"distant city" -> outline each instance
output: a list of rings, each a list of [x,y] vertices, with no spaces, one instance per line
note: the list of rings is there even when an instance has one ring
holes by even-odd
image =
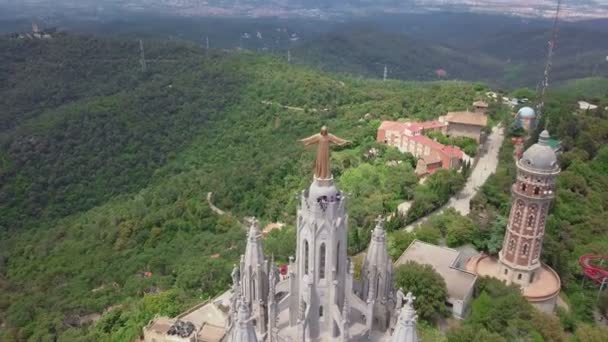
[[[407,1],[385,0],[253,0],[115,0],[96,1],[92,0],[67,0],[59,1],[37,0],[0,0],[0,9],[7,8],[1,12],[11,16],[44,15],[52,16],[65,14],[66,10],[90,17],[113,14],[118,11],[148,12],[188,16],[251,17],[305,18],[328,19],[353,16],[363,16],[381,13],[402,13],[444,11],[466,12],[549,18],[553,16],[557,1],[549,0],[528,1],[524,0],[488,0],[484,1],[472,0],[417,0]],[[566,2],[562,4],[562,17],[567,20],[574,20],[608,18],[608,0],[583,0],[574,2]]]

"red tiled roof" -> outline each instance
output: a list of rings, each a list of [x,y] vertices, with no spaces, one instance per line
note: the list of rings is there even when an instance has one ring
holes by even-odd
[[[460,159],[463,158],[464,154],[464,152],[459,148],[455,146],[448,146],[444,145],[443,149],[441,150],[449,156],[454,157],[456,157]]]
[[[466,112],[447,112],[446,119],[448,122],[479,126],[485,127],[487,124],[487,116],[478,113]]]
[[[408,127],[408,123],[399,122],[393,121],[383,121],[380,126],[379,129],[390,130],[398,131],[402,131],[406,128]]]
[[[427,165],[437,163],[441,163],[442,161],[439,155],[435,153],[431,153],[431,154],[422,158]]]
[[[408,129],[411,131],[416,131],[420,130],[438,128],[446,126],[446,124],[438,121],[413,122],[407,122],[387,121],[383,121],[381,124],[379,129],[398,131],[402,131]]]
[[[475,101],[473,104],[473,106],[483,108],[487,108],[488,106],[488,104],[484,101]]]
[[[438,121],[427,121],[421,123],[424,129],[429,129],[438,128],[446,126],[446,124]]]

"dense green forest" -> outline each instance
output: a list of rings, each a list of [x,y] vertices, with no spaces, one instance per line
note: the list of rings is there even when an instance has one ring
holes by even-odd
[[[314,155],[295,141],[317,131],[322,123],[355,143],[349,149],[335,153],[334,174],[344,175],[343,186],[366,195],[353,196],[353,206],[366,209],[353,224],[353,231],[368,231],[374,216],[394,210],[398,200],[407,198],[415,183],[411,159],[399,155],[402,166],[389,169],[384,165],[396,155],[382,147],[383,156],[369,161],[363,152],[372,145],[380,118],[410,117],[424,119],[467,107],[478,94],[473,85],[457,82],[420,84],[332,78],[307,68],[290,66],[273,57],[246,53],[207,52],[187,43],[147,42],[148,72],[140,72],[137,41],[65,35],[50,41],[0,39],[7,62],[2,64],[2,74],[11,81],[1,91],[2,107],[11,109],[2,113],[0,211],[0,318],[7,328],[2,332],[7,339],[28,340],[60,339],[125,340],[138,335],[142,324],[157,312],[171,313],[224,290],[231,266],[243,249],[244,233],[238,221],[245,215],[258,215],[264,220],[292,223],[295,212],[295,194],[309,183]],[[355,189],[357,177],[371,167],[378,175],[379,189]],[[384,206],[366,208],[375,198],[367,195],[397,185],[403,190],[386,199]],[[220,218],[211,213],[204,197],[212,191],[215,204],[233,214]],[[107,311],[98,324],[88,325],[86,317]],[[363,235],[353,250],[365,248],[368,238]],[[141,275],[147,271],[154,273],[149,279]],[[399,179],[399,172],[413,177]],[[69,73],[61,74],[64,67],[69,66]],[[361,120],[369,112],[370,120]]]
[[[137,40],[64,35],[49,41],[0,39],[0,85],[0,136],[0,340],[127,341],[139,336],[141,327],[156,313],[171,315],[225,290],[232,266],[244,249],[245,232],[240,221],[245,216],[257,215],[265,222],[284,221],[288,228],[270,233],[265,249],[284,261],[293,252],[296,194],[310,183],[314,154],[296,141],[317,131],[322,124],[354,143],[332,153],[332,171],[342,188],[350,194],[349,252],[364,251],[375,216],[394,212],[400,201],[414,200],[413,216],[426,214],[441,205],[462,186],[466,174],[439,171],[424,184],[416,183],[413,157],[373,142],[381,119],[431,119],[448,111],[466,109],[487,90],[483,85],[460,82],[384,82],[329,75],[270,56],[244,52],[206,51],[195,45],[181,42],[146,41],[147,71],[141,72]],[[547,109],[550,130],[564,142],[563,167],[557,201],[549,222],[545,258],[561,275],[572,311],[561,315],[559,325],[572,332],[594,334],[590,315],[595,306],[591,287],[579,289],[580,272],[575,263],[579,253],[606,251],[606,232],[601,223],[607,210],[606,127],[608,122],[603,111],[580,113],[574,110],[575,97],[556,94]],[[398,256],[412,238],[455,246],[469,242],[491,253],[501,235],[509,203],[507,188],[514,177],[510,146],[504,143],[499,170],[482,189],[470,218],[448,211],[409,236],[397,228],[416,217],[397,217],[389,223],[391,255]],[[500,333],[476,312],[474,320],[447,338],[466,337],[482,325],[490,337]],[[221,217],[212,212],[205,197],[213,191],[213,203],[229,213]],[[440,334],[426,323],[420,323],[423,334],[437,340]],[[498,288],[485,291],[510,297],[514,293]],[[476,307],[486,311],[481,287]],[[528,319],[528,313],[507,319]],[[600,92],[598,100],[608,100]]]

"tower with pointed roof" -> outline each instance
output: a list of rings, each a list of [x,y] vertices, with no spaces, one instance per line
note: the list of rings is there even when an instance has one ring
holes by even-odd
[[[347,224],[348,216],[345,210],[346,198],[337,188],[331,175],[327,178],[319,178],[316,174],[309,189],[302,193],[297,219],[297,234],[296,261],[292,266],[297,277],[291,303],[292,309],[291,324],[298,324],[307,338],[316,339],[321,335],[326,334],[336,337],[341,335],[342,320],[334,314],[341,313],[346,295],[345,283],[349,268],[347,256]],[[299,310],[301,317],[295,317]]]
[[[390,340],[392,342],[417,342],[419,341],[416,329],[416,325],[417,317],[413,304],[415,298],[410,291],[405,297],[405,302],[403,306],[399,311],[399,315],[395,329],[392,336]]]
[[[362,268],[362,289],[361,293],[362,299],[368,302],[368,305],[372,305],[375,326],[381,330],[386,330],[389,326],[391,315],[393,292],[392,278],[393,274],[392,261],[388,253],[384,228],[384,219],[380,216],[377,217],[375,226]]]
[[[258,341],[250,313],[249,306],[246,302],[241,299],[238,302],[237,318],[235,323],[229,333],[229,342],[258,342]]]
[[[555,196],[555,180],[560,171],[555,152],[546,142],[550,137],[546,130],[540,134],[538,142],[526,150],[517,164],[517,174],[516,181],[512,187],[512,204],[502,249],[499,254],[499,277],[510,283],[515,283],[525,287],[534,282],[536,276],[541,267],[541,253],[546,220],[551,203]]]
[[[267,301],[269,290],[269,261],[264,257],[260,231],[258,222],[254,217],[250,221],[247,243],[245,253],[241,258],[240,267],[240,289],[243,301],[249,305],[254,323],[256,329],[261,336],[265,335],[267,324]]]

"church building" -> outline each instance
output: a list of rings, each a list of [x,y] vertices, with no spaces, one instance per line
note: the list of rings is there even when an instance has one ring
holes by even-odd
[[[393,262],[388,254],[383,219],[378,218],[358,281],[354,276],[354,264],[347,255],[348,237],[347,195],[338,190],[330,171],[330,144],[343,145],[349,142],[330,134],[324,126],[320,133],[300,141],[306,145],[318,145],[313,182],[299,194],[300,203],[297,212],[297,244],[295,257],[291,257],[287,269],[280,272],[273,260],[263,254],[263,234],[255,217],[249,220],[247,242],[245,252],[232,272],[232,286],[229,290],[212,300],[199,304],[174,318],[156,317],[143,328],[143,341],[148,342],[285,342],[363,341],[384,342],[419,342],[416,327],[417,318],[413,305],[415,297],[393,288]]]
[[[227,342],[282,341],[378,341],[417,342],[416,316],[412,305],[414,298],[410,292],[406,297],[401,291],[394,291],[392,280],[392,259],[388,256],[383,220],[378,218],[363,266],[361,280],[354,280],[354,265],[347,254],[348,240],[347,195],[338,189],[330,172],[329,149],[332,144],[343,145],[349,142],[330,134],[324,126],[320,133],[302,140],[305,145],[317,144],[317,155],[313,180],[309,188],[301,192],[299,207],[297,211],[297,244],[295,257],[290,258],[286,277],[279,280],[278,271],[273,261],[263,255],[261,235],[257,220],[251,220],[245,254],[232,273],[233,280],[226,338]]]

